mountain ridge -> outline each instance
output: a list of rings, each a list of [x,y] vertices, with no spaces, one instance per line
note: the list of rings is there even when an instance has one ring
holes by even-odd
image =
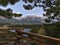
[[[41,24],[41,19],[42,21],[41,17],[35,17],[37,16],[30,17],[32,16],[28,16],[23,18],[22,18],[18,20],[13,18],[11,19],[6,19],[0,18],[0,23],[5,22],[3,23],[8,23],[12,25],[19,24]]]

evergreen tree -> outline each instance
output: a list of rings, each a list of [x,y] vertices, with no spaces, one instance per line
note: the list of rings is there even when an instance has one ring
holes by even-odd
[[[9,19],[13,17],[13,16],[18,17],[23,15],[21,14],[13,13],[13,10],[9,9],[6,10],[0,9],[0,16],[2,16]],[[4,7],[8,5],[9,3],[13,5],[20,0],[0,0],[0,5],[4,6]]]
[[[18,0],[0,0],[0,5],[5,6],[7,6],[9,3],[13,5],[18,2],[20,1]]]

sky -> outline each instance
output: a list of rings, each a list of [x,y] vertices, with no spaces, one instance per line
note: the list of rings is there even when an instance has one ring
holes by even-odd
[[[34,9],[30,10],[25,10],[23,7],[24,2],[20,1],[19,2],[13,5],[9,4],[5,7],[1,6],[0,7],[1,9],[5,9],[10,8],[14,11],[12,12],[21,13],[23,17],[24,16],[28,16],[30,15],[37,16],[42,16],[44,12],[43,9],[44,8],[36,7]]]

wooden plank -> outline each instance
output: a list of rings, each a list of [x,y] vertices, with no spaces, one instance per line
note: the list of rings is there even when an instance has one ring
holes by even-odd
[[[19,30],[23,30],[25,28],[17,27],[0,27],[0,30],[14,30],[18,29]]]
[[[0,44],[6,44],[11,43],[9,44],[14,43],[16,42],[0,42]]]
[[[6,34],[8,33],[4,31],[0,31],[0,34]]]
[[[19,36],[17,37],[23,40],[27,40],[29,42],[33,42],[39,45],[43,45],[41,44],[48,45],[52,45],[50,43],[46,42],[45,43],[43,39],[43,41],[39,41],[39,40],[27,37]]]
[[[10,30],[12,28],[10,27],[0,27],[0,30]]]
[[[60,43],[60,39],[58,38],[51,37],[43,35],[39,35],[34,33],[26,32],[21,31],[17,30],[18,35],[19,34],[23,34],[30,35],[34,37],[38,37],[42,39],[47,39],[54,42]]]
[[[10,40],[14,39],[13,40],[18,39],[15,37],[4,37],[7,39],[12,39]]]

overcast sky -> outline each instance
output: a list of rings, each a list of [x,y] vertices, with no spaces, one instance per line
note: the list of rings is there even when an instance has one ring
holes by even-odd
[[[33,8],[35,9],[29,10],[25,10],[23,7],[24,2],[21,1],[19,2],[14,5],[9,5],[11,4],[7,5],[7,7],[0,6],[0,8],[5,9],[10,8],[14,11],[12,12],[22,13],[24,15],[22,16],[34,15],[41,16],[42,15],[44,11],[43,12],[42,8],[38,7]]]

